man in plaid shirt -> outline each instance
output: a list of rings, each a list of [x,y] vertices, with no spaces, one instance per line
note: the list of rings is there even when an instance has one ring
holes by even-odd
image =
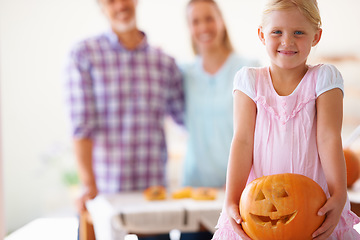
[[[100,35],[85,40],[75,45],[70,54],[65,72],[67,101],[71,118],[73,137],[80,178],[85,191],[79,199],[77,208],[80,212],[86,209],[85,204],[86,200],[94,198],[98,193],[112,193],[124,191],[141,190],[153,185],[166,185],[166,168],[167,152],[164,133],[164,117],[169,113],[177,123],[182,123],[184,103],[181,74],[176,65],[174,59],[166,55],[158,49],[149,46],[145,34],[137,29],[135,16],[137,0],[98,0],[100,6],[112,29]]]

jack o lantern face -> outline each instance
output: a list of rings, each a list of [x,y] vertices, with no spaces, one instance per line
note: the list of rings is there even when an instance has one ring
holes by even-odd
[[[292,197],[286,190],[282,184],[281,186],[275,186],[269,190],[259,190],[254,200],[255,208],[250,213],[251,217],[256,224],[264,225],[269,225],[269,227],[275,227],[279,224],[287,224],[293,220],[296,217],[297,211],[293,206],[289,206],[292,201]]]
[[[299,239],[311,239],[312,234],[321,224],[325,217],[323,216],[317,216],[317,212],[323,205],[326,201],[326,196],[321,187],[314,181],[302,175],[294,174],[278,174],[263,177],[255,180],[247,185],[242,194],[240,202],[240,213],[243,219],[242,226],[245,232],[254,240],[273,240],[290,239],[294,240]]]

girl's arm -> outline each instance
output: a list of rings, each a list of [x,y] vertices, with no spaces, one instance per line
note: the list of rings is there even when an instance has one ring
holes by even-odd
[[[241,194],[245,186],[251,169],[253,157],[254,134],[256,115],[256,106],[252,99],[243,93],[236,90],[234,93],[234,134],[231,146],[228,166],[227,170],[226,193],[225,205],[227,213],[230,218],[230,221],[235,231],[244,239],[249,239],[243,231],[240,225],[241,219],[239,211],[239,203]]]
[[[343,153],[341,136],[341,132],[343,112],[343,95],[340,89],[336,88],[326,92],[319,96],[316,101],[317,113],[317,144],[321,163],[324,171],[330,194],[330,197],[325,204],[319,211],[319,215],[323,215],[326,214],[326,219],[320,228],[314,232],[313,236],[318,240],[327,239],[331,234],[337,225],[347,198],[346,181],[346,167]]]

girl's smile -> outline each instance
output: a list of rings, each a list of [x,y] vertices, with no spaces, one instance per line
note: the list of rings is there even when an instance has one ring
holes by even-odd
[[[298,53],[297,51],[290,51],[282,50],[278,50],[278,53],[283,55],[286,56],[292,56]]]

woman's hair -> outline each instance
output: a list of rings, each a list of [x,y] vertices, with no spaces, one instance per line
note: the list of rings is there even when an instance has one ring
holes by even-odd
[[[310,21],[313,26],[317,29],[321,27],[321,19],[319,10],[318,5],[316,0],[268,0],[268,1],[263,12],[261,23],[262,26],[266,25],[267,17],[271,12],[279,10],[286,10],[295,7]]]
[[[233,51],[233,47],[228,34],[227,28],[225,25],[225,23],[220,9],[218,5],[215,1],[216,0],[190,0],[187,5],[187,9],[188,8],[194,3],[200,2],[204,2],[209,3],[213,5],[220,15],[224,23],[224,35],[222,45],[228,50],[232,52]],[[195,55],[199,54],[198,48],[197,48],[195,43],[193,39],[191,40],[192,46],[192,48]]]

